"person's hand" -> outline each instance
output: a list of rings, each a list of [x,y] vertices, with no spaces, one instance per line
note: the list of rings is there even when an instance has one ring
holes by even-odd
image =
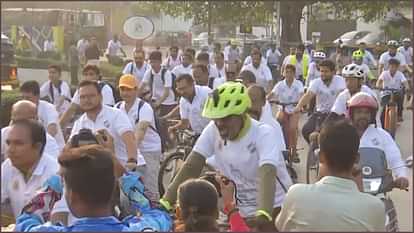
[[[97,139],[99,144],[110,150],[114,152],[114,142],[113,138],[106,129],[101,129],[97,131],[96,136]]]
[[[216,179],[217,181],[220,185],[221,192],[224,206],[228,208],[234,208],[236,204],[235,201],[234,197],[235,193],[235,187],[233,183],[223,176],[216,176]]]
[[[355,163],[352,169],[352,175],[353,179],[357,185],[358,188],[360,192],[363,192],[363,183],[362,170],[360,165]]]
[[[398,177],[398,178],[394,180],[394,187],[401,189],[407,190],[409,185],[409,182],[407,178],[403,177]]]
[[[296,106],[293,110],[292,114],[293,112],[293,114],[300,113],[302,110],[302,108],[298,106]]]

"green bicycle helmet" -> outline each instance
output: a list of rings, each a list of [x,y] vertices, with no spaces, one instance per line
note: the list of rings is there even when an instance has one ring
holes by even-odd
[[[215,90],[211,93],[207,100],[201,116],[212,119],[217,119],[224,118],[231,115],[240,115],[246,112],[251,106],[251,101],[249,95],[248,97],[247,89],[242,83],[236,82],[226,82],[221,85]]]
[[[363,52],[361,50],[357,50],[352,53],[352,58],[355,59],[362,59],[364,56]]]

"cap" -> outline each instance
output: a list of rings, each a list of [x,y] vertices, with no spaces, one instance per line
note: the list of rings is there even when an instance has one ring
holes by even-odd
[[[132,89],[137,87],[138,86],[137,81],[133,75],[129,74],[125,74],[121,76],[119,82],[119,89],[120,87],[124,87],[131,88]]]

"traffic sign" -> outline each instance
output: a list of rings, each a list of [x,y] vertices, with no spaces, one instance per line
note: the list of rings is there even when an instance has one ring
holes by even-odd
[[[132,39],[141,40],[143,40],[149,37],[153,34],[155,29],[154,24],[149,18],[142,16],[134,16],[129,18],[125,21],[123,26],[123,30],[126,35]]]

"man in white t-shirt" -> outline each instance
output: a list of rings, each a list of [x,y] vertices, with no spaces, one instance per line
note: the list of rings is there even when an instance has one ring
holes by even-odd
[[[123,56],[126,57],[126,53],[125,52],[122,48],[122,45],[118,38],[118,35],[114,34],[113,39],[108,42],[107,49],[107,55],[109,63],[113,64],[115,59],[119,58],[119,52],[122,52]]]
[[[248,70],[254,73],[256,78],[256,83],[261,86],[265,89],[268,94],[272,88],[272,82],[273,80],[271,72],[269,68],[266,63],[264,64],[261,63],[261,57],[262,57],[259,49],[258,48],[254,48],[251,53],[252,59],[252,63],[246,66],[242,67],[241,71]]]
[[[123,74],[130,74],[134,75],[137,80],[137,82],[141,82],[144,76],[145,72],[149,69],[150,69],[150,65],[145,62],[145,52],[142,50],[138,50],[133,53],[134,59],[135,60],[129,63],[124,67]]]
[[[403,45],[398,48],[398,52],[399,52],[403,54],[405,58],[406,64],[412,68],[413,64],[412,60],[413,54],[413,48],[411,45],[411,39],[409,38],[404,38],[402,41]]]
[[[210,121],[210,119],[203,117],[201,113],[209,94],[213,91],[206,86],[195,85],[193,78],[189,74],[184,74],[176,78],[176,90],[181,96],[179,104],[180,114],[180,121],[175,125],[168,128],[169,133],[173,132],[178,129],[184,129],[191,128],[199,136],[203,130],[208,124]]]
[[[12,123],[21,120],[38,120],[37,111],[37,107],[33,102],[25,100],[21,100],[13,104],[11,112],[11,120],[10,125],[2,128],[1,131],[1,141],[2,161],[7,158],[5,151],[7,151],[7,147],[6,140],[10,131]],[[55,139],[50,135],[46,132],[46,142],[44,152],[54,158],[58,157],[63,147],[59,147]]]
[[[280,108],[277,114],[277,119],[282,126],[283,127],[284,137],[288,147],[287,148],[292,156],[292,161],[296,163],[300,162],[297,152],[297,135],[300,113],[294,113],[295,102],[297,104],[303,95],[304,89],[302,82],[301,82],[295,78],[295,73],[296,69],[294,65],[289,64],[285,66],[284,75],[285,79],[278,82],[275,86],[272,91],[268,96],[268,99],[284,104],[289,104],[284,107]]]
[[[322,123],[325,119],[330,111],[334,103],[337,96],[340,92],[346,88],[346,84],[344,79],[341,76],[335,75],[335,63],[330,60],[325,60],[320,63],[319,67],[321,75],[321,77],[311,82],[309,89],[302,97],[299,102],[295,108],[294,112],[300,112],[305,105],[309,104],[312,98],[316,97],[316,112],[311,115],[311,116],[304,125],[302,129],[302,133],[306,141],[310,144],[309,135],[317,129],[317,125]]]
[[[271,71],[274,81],[277,82],[279,79],[280,71],[279,71],[281,63],[282,55],[280,51],[276,47],[276,43],[274,42],[272,42],[269,49],[266,52],[266,57],[265,55],[267,66],[268,64],[269,68]]]
[[[49,80],[42,84],[40,88],[40,98],[48,98],[49,102],[53,104],[60,115],[62,114],[69,108],[72,97],[70,88],[67,82],[61,79],[61,67],[58,65],[49,65],[48,70],[48,76]]]
[[[211,65],[209,62],[210,58],[208,53],[204,53],[204,52],[197,55],[196,61],[198,64],[202,64],[206,66],[207,66],[208,72],[208,76],[211,80],[212,79],[218,78],[219,74],[218,75],[218,71],[215,66]]]
[[[48,38],[44,41],[43,46],[43,52],[54,52],[56,51],[56,47],[54,41],[49,38]]]
[[[225,77],[226,72],[225,69],[224,54],[223,52],[219,52],[214,54],[214,61],[215,63],[214,68],[217,70],[218,74],[217,78],[226,80],[226,75]]]
[[[182,63],[179,65],[174,67],[171,72],[177,77],[183,74],[188,74],[192,75],[192,70],[193,56],[191,52],[187,50],[186,50],[183,55],[182,58]]]
[[[388,51],[384,52],[380,57],[379,62],[378,73],[381,74],[384,70],[388,70],[389,68],[388,64],[389,60],[393,58],[398,60],[400,64],[400,70],[404,71],[407,70],[412,73],[412,71],[410,67],[409,68],[406,62],[405,57],[402,53],[397,51],[398,47],[398,42],[394,40],[391,40],[387,42],[388,47]]]
[[[65,143],[62,131],[60,126],[58,123],[59,115],[54,105],[40,99],[40,89],[39,85],[37,81],[31,80],[33,81],[28,81],[22,84],[20,88],[20,92],[23,99],[28,100],[36,104],[37,108],[38,118],[41,123],[49,134],[54,137],[60,148],[64,148],[63,147]]]
[[[8,147],[6,153],[9,157],[2,163],[1,170],[1,198],[2,216],[7,216],[15,218],[20,215],[23,208],[36,194],[36,193],[50,176],[55,175],[58,171],[59,167],[56,159],[51,157],[45,153],[43,153],[46,142],[46,132],[42,125],[34,120],[22,120],[14,122],[11,126],[6,142]],[[7,211],[9,208],[11,211]]]
[[[158,182],[158,176],[162,152],[161,139],[156,125],[154,112],[151,106],[143,100],[138,97],[140,91],[138,88],[139,85],[132,75],[127,74],[120,77],[119,84],[118,86],[122,100],[114,106],[127,114],[129,119],[135,130],[135,134],[139,151],[144,156],[145,162],[145,167],[143,173],[144,184],[148,192],[146,192],[147,197],[153,202],[159,201]]]
[[[239,63],[240,65],[241,60],[241,56],[239,48],[237,46],[238,42],[234,39],[231,40],[229,45],[225,47],[224,52],[224,59],[226,64],[229,63]]]
[[[86,63],[86,59],[85,54],[86,49],[89,45],[89,43],[88,39],[83,36],[82,36],[80,40],[77,43],[77,48],[79,56],[80,63],[83,65]]]
[[[397,113],[399,122],[403,121],[403,104],[404,100],[403,95],[403,87],[405,87],[407,91],[407,95],[410,95],[411,91],[407,80],[402,72],[398,70],[401,63],[396,59],[390,59],[388,62],[388,70],[383,71],[380,75],[377,82],[377,88],[382,89],[387,89],[387,88],[396,90],[400,90],[400,92],[395,94],[397,105]],[[383,106],[383,109],[381,113],[381,122],[384,127],[385,105],[390,101],[390,93],[386,90],[381,91],[381,102]]]
[[[77,89],[72,99],[72,101],[69,107],[66,112],[63,113],[59,120],[59,123],[62,128],[65,128],[67,123],[72,120],[75,115],[76,112],[79,111],[80,100],[79,96],[79,92]],[[98,81],[99,84],[102,81],[99,81],[100,77],[100,71],[98,67],[94,65],[86,65],[83,69],[82,73],[83,77],[83,80],[91,80]],[[115,100],[113,94],[112,88],[108,85],[102,85],[102,88],[101,93],[103,97],[103,99],[102,103],[106,105],[112,106],[115,104]]]
[[[182,63],[181,57],[179,56],[178,55],[178,47],[176,46],[171,46],[169,52],[170,50],[170,53],[166,60],[164,62],[163,67],[169,69],[167,70],[172,71],[174,68]]]
[[[273,220],[278,213],[286,192],[292,182],[287,171],[284,159],[278,144],[272,141],[278,137],[276,131],[269,125],[256,121],[248,116],[247,111],[252,105],[245,86],[237,82],[226,82],[213,92],[205,104],[202,115],[212,120],[203,131],[186,161],[174,180],[170,185],[164,197],[160,200],[160,204],[168,210],[172,210],[171,203],[175,203],[176,199],[178,186],[186,180],[199,175],[208,158],[213,156],[219,172],[234,182],[237,189],[237,198],[241,201],[237,204],[242,217],[255,220],[255,226],[260,231],[272,229]]]

